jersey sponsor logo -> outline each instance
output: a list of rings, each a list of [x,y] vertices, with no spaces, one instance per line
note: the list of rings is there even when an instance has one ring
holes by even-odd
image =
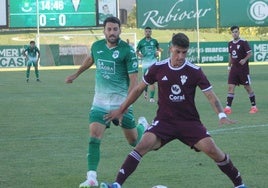
[[[113,61],[109,61],[101,59],[99,59],[97,64],[97,68],[102,74],[106,75],[111,74],[115,74],[115,62]],[[104,77],[107,78],[109,77]]]
[[[237,54],[235,50],[233,50],[232,53],[232,58],[238,58]]]
[[[119,51],[117,50],[116,49],[113,53],[112,57],[115,59],[117,59],[119,56]]]
[[[180,77],[182,85],[184,85],[186,82],[188,78],[186,75],[181,75]]]
[[[172,84],[171,90],[173,94],[177,95],[181,93],[181,90],[179,85],[175,84],[173,86]]]
[[[154,50],[153,47],[154,46],[147,46],[146,45],[145,50],[147,54],[148,55],[152,54]]]
[[[175,84],[171,86],[171,92],[173,92],[169,95],[169,99],[173,102],[180,102],[184,100],[185,100],[185,98],[184,94],[180,95],[178,94],[181,94],[181,89],[179,85]]]

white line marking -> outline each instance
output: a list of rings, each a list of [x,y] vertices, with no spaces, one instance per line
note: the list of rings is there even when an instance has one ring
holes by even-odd
[[[249,125],[238,127],[226,128],[214,130],[209,131],[209,133],[214,134],[222,134],[229,131],[240,130],[244,129],[248,129],[262,127],[268,127],[268,124],[264,124],[260,125]]]

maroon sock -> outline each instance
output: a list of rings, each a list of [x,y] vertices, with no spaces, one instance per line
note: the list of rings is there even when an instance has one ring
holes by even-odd
[[[124,162],[119,171],[117,175],[116,182],[122,185],[128,177],[129,176],[134,172],[138,165],[142,157],[137,151],[133,150],[127,157]]]
[[[238,170],[233,164],[228,155],[225,155],[225,159],[221,162],[218,162],[217,164],[221,171],[227,175],[231,180],[233,182],[234,186],[238,186],[243,184],[242,181],[242,179]]]
[[[230,107],[231,107],[233,99],[234,99],[234,94],[232,93],[228,93],[227,97],[227,101],[226,105]]]
[[[254,93],[253,93],[249,95],[249,98],[252,106],[256,106],[255,95]]]

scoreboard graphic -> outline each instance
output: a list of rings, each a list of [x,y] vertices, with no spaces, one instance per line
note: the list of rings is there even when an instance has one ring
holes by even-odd
[[[13,0],[10,1],[9,18],[9,28],[26,28],[37,27],[39,22],[39,27],[85,27],[96,26],[96,0]]]

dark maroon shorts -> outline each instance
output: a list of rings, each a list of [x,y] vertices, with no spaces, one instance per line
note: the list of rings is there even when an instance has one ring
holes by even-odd
[[[161,139],[161,147],[168,143],[169,142],[175,139],[179,140],[185,144],[198,151],[194,146],[197,142],[206,137],[210,137],[205,127],[201,122],[197,121],[169,121],[169,122],[161,120],[155,120],[152,124],[146,131],[146,132],[150,132],[155,134],[157,137]]]
[[[232,71],[232,69],[229,74],[228,80],[228,84],[241,85],[250,85],[251,83],[250,77],[248,72],[244,72],[240,71],[241,72],[236,71]]]

